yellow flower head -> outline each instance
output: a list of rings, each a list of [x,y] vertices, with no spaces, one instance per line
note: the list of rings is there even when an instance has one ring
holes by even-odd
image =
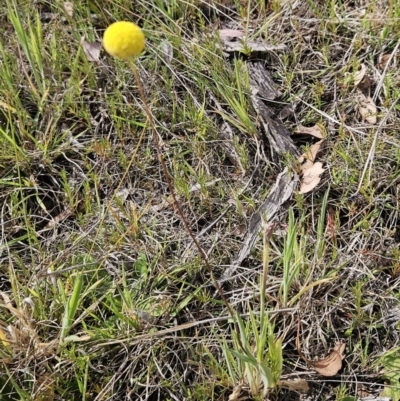
[[[106,51],[111,55],[118,58],[128,60],[141,53],[145,46],[145,37],[141,29],[136,24],[126,21],[121,21],[111,24],[105,31],[103,37],[103,45]]]

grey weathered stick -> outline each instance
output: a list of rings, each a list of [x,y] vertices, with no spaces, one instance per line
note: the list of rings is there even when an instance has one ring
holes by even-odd
[[[282,204],[290,198],[299,180],[297,174],[288,171],[285,167],[284,171],[279,174],[275,183],[266,199],[252,216],[249,223],[249,227],[241,248],[232,264],[223,274],[219,282],[222,283],[230,278],[237,268],[250,253],[257,238],[262,228],[263,223],[270,222],[274,219]]]

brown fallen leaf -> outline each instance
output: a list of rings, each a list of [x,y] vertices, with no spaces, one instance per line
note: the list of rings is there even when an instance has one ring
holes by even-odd
[[[292,380],[279,380],[277,383],[278,386],[284,388],[291,390],[289,391],[294,391],[303,394],[307,393],[309,391],[309,387],[307,381],[304,379],[296,379]]]
[[[337,343],[330,354],[325,358],[318,361],[307,361],[308,364],[314,368],[317,372],[323,376],[332,376],[336,375],[342,366],[342,361],[344,357],[343,353],[346,345],[343,343]]]
[[[370,96],[365,96],[360,90],[359,93],[358,99],[359,103],[359,111],[364,120],[371,124],[376,124],[377,120],[377,108],[373,100]]]
[[[301,155],[298,159],[297,161],[300,163],[302,163],[306,160],[313,162],[314,161],[319,150],[324,140],[321,140],[317,142],[309,147],[306,152]]]
[[[378,67],[382,70],[384,70],[387,64],[391,58],[392,55],[390,54],[384,54],[380,56],[378,62]]]
[[[311,127],[306,127],[301,125],[297,127],[293,134],[307,134],[318,138],[323,139],[326,137],[326,133],[324,128],[317,124]]]
[[[322,162],[317,162],[311,165],[313,166],[308,166],[309,160],[306,164],[308,169],[303,170],[303,175],[301,179],[300,189],[299,192],[304,194],[309,192],[316,187],[319,183],[321,179],[321,174],[326,170],[322,166]]]
[[[301,180],[299,193],[306,193],[310,191],[316,187],[321,180],[320,176],[325,170],[322,166],[321,162],[314,163],[317,154],[324,140],[322,139],[308,148],[306,152],[301,155],[298,159],[298,162],[301,163],[300,169],[301,171]]]
[[[298,319],[296,340],[295,342],[297,350],[300,356],[308,365],[313,367],[317,372],[323,376],[332,376],[336,375],[342,366],[342,361],[344,358],[343,352],[344,352],[346,345],[340,342],[335,344],[335,346],[331,353],[325,358],[318,361],[312,361],[307,359],[304,355],[301,350],[300,343],[300,330],[301,322],[300,315]]]

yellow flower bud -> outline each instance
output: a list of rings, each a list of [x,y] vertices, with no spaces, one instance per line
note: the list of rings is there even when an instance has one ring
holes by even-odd
[[[128,60],[141,53],[145,46],[145,37],[141,29],[134,23],[126,21],[121,21],[111,24],[105,31],[103,37],[103,45],[106,51],[111,55],[118,58]]]

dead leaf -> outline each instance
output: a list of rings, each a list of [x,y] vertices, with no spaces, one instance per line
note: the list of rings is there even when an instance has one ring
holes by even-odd
[[[101,43],[99,42],[88,42],[83,39],[82,39],[81,43],[85,54],[89,62],[90,61],[95,62],[99,61],[99,59],[101,48]]]
[[[378,62],[378,66],[379,66],[381,70],[385,69],[385,68],[391,57],[391,54],[384,54],[380,56]]]
[[[321,140],[310,146],[309,150],[306,153],[306,154],[309,160],[315,160],[317,154],[320,149],[321,146],[324,141],[325,140]]]
[[[222,40],[229,40],[232,38],[236,38],[245,36],[245,32],[239,30],[229,29],[222,29],[220,30],[219,31],[219,35]]]
[[[306,160],[313,162],[316,158],[316,156],[324,140],[321,140],[317,142],[309,147],[306,152],[301,155],[298,159],[299,164],[300,163],[302,163]],[[310,167],[305,167],[308,168]]]
[[[326,133],[324,128],[317,124],[311,127],[306,127],[301,125],[297,127],[293,134],[307,134],[318,138],[323,139],[326,137]]]
[[[359,98],[358,96],[359,104],[359,111],[364,120],[371,124],[376,124],[377,120],[377,108],[373,100],[370,96],[365,96],[360,90],[359,92]]]
[[[291,391],[295,391],[300,393],[303,394],[307,393],[309,391],[309,387],[307,381],[304,379],[295,379],[293,380],[279,380],[277,383],[278,386],[284,388],[288,389]]]
[[[358,86],[363,79],[366,74],[367,70],[367,67],[363,64],[361,64],[361,70],[356,72],[354,75],[354,85],[357,86]]]
[[[320,374],[324,376],[335,376],[342,366],[342,361],[344,357],[343,353],[345,349],[345,343],[336,343],[335,346],[330,355],[323,359],[318,361],[311,361],[307,359],[304,355],[301,350],[300,343],[300,333],[301,321],[299,315],[298,319],[296,340],[295,341],[296,348],[300,356],[307,364],[311,366]]]
[[[342,361],[344,357],[343,353],[345,349],[345,343],[337,343],[331,353],[325,358],[321,360],[317,361],[307,361],[307,363],[313,367],[317,372],[323,376],[332,376],[336,375],[342,366]]]
[[[321,140],[314,144],[304,153],[298,158],[298,162],[302,163],[300,168],[302,173],[299,193],[307,193],[316,187],[321,180],[320,176],[325,170],[322,166],[321,162],[314,163],[317,154],[321,146],[325,139],[321,139]]]
[[[316,187],[319,183],[321,179],[321,174],[326,170],[322,166],[322,162],[316,162],[310,166],[309,163],[313,163],[308,160],[306,164],[307,168],[303,171],[303,175],[301,179],[300,189],[299,192],[304,194],[309,192]]]
[[[74,7],[72,2],[66,1],[68,2],[64,2],[63,6],[64,10],[68,16],[72,18],[74,14]]]
[[[372,84],[372,82],[368,75],[365,75],[361,82],[358,84],[357,88],[366,95],[369,95],[370,92],[369,91]]]

